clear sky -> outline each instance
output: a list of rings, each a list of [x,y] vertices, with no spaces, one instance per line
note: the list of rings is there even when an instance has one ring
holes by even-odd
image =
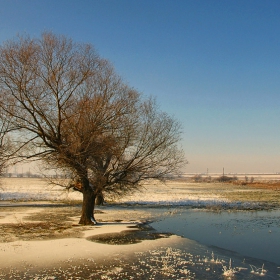
[[[226,172],[280,172],[280,0],[94,0],[0,0],[0,44],[18,34],[26,33],[38,37],[44,30],[71,37],[74,41],[92,43],[101,56],[110,60],[127,83],[142,93],[155,96],[161,109],[172,115],[180,121],[183,127],[182,144],[189,163],[185,171],[198,173],[207,172],[221,172],[224,167]]]

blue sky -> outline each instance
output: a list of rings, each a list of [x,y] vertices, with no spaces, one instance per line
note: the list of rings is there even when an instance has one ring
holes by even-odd
[[[128,84],[144,94],[155,96],[161,109],[172,115],[180,121],[183,127],[182,144],[189,163],[185,171],[198,173],[207,172],[221,172],[224,167],[226,172],[280,172],[280,26],[280,0],[98,0],[0,0],[0,44],[18,34],[26,33],[38,37],[44,30],[71,37],[74,41],[92,43],[101,56],[110,60],[118,72]]]

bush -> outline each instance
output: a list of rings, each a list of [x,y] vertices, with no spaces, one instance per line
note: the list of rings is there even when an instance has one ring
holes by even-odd
[[[202,180],[202,175],[201,174],[197,174],[193,176],[192,179],[193,181],[197,182],[201,182]]]
[[[238,180],[237,176],[235,176],[231,177],[227,176],[224,175],[219,177],[218,176],[217,181],[222,182],[229,182],[236,181]]]

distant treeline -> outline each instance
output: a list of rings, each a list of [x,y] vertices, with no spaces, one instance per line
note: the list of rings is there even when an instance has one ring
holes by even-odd
[[[65,179],[70,178],[70,175],[60,174],[47,174],[49,175],[43,174],[34,174],[30,172],[25,172],[27,173],[5,173],[0,177],[9,178],[47,178],[45,177],[50,178]]]
[[[236,175],[232,176],[228,176],[224,175],[217,177],[212,178],[211,176],[202,176],[201,174],[197,174],[190,178],[194,181],[197,182],[233,182],[239,180],[237,176]],[[250,182],[253,183],[254,181],[254,177],[252,177],[244,176],[243,180],[246,182]]]

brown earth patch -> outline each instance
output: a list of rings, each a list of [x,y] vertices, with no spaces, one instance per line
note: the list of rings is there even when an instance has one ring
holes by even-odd
[[[41,240],[62,238],[73,237],[81,237],[82,235],[80,229],[74,228],[68,223],[43,222],[25,222],[27,223],[13,224],[4,224],[0,225],[0,242],[11,242],[20,240],[24,241],[35,240]]]
[[[280,191],[280,183],[279,181],[271,182],[249,182],[241,181],[237,181],[232,183],[235,185],[239,185],[246,186],[250,188],[265,189],[277,191]]]
[[[0,242],[11,242],[21,240],[27,241],[28,240],[35,240],[52,239],[72,237],[82,237],[82,227],[79,226],[70,218],[80,214],[78,207],[50,207],[43,208],[39,207],[40,211],[28,214],[27,216],[21,219],[17,219],[17,214],[26,211],[27,207],[0,207],[1,213],[8,213],[13,211],[14,216],[11,222],[0,224]]]

